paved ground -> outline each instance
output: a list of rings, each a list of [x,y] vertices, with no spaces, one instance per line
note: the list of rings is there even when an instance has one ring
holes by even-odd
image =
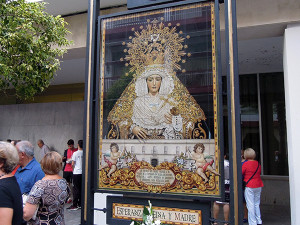
[[[72,204],[66,204],[65,207],[64,211],[65,213],[65,224],[68,225],[79,225],[81,220],[81,210],[73,211],[72,211],[65,209],[71,205]]]
[[[263,223],[265,225],[291,225],[290,210],[290,208],[288,207],[274,206],[269,206],[263,205],[261,208]]]
[[[290,211],[289,207],[276,206],[272,206],[262,205],[261,210],[263,222],[264,225],[290,225],[291,223],[290,215]],[[66,225],[78,225],[80,224],[81,210],[74,211],[70,211],[66,209],[65,210],[65,219]],[[220,218],[222,218],[222,210],[220,210]],[[65,208],[66,207],[70,206],[70,204],[66,204]],[[106,225],[104,224],[98,224],[101,225]]]
[[[275,206],[262,205],[261,208],[261,210],[263,225],[291,225],[290,213],[290,209],[289,207]],[[219,219],[222,219],[223,217],[223,213],[220,209],[220,214]],[[248,223],[243,223],[246,225],[248,225]],[[221,225],[221,223],[218,224]]]

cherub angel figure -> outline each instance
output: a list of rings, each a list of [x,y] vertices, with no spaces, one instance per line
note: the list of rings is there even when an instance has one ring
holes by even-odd
[[[215,169],[213,169],[212,165],[214,162],[214,160],[207,162],[203,153],[204,153],[205,148],[204,144],[200,143],[197,143],[194,147],[193,153],[192,154],[192,158],[195,160],[196,172],[198,174],[203,178],[205,183],[208,182],[208,179],[205,173],[206,169],[207,170],[217,175],[217,176],[221,176],[220,175]]]
[[[109,167],[110,169],[107,175],[109,178],[113,172],[114,173],[117,169],[117,162],[120,157],[125,153],[123,152],[124,153],[119,152],[119,148],[118,144],[114,143],[111,143],[110,148],[111,154],[110,152],[110,157],[109,159],[104,156],[104,163],[101,167],[101,169],[103,169]]]

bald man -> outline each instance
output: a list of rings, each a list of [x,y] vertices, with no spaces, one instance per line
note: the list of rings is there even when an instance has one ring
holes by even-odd
[[[37,144],[41,150],[40,153],[40,158],[41,156],[40,160],[42,160],[46,153],[50,152],[50,150],[48,146],[44,144],[43,139],[42,141],[41,139],[37,141]]]

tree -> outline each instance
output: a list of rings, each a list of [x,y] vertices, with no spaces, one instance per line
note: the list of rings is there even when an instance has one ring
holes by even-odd
[[[0,0],[0,87],[0,91],[5,92],[10,89],[14,88],[16,97],[20,99],[30,99],[41,92],[50,85],[50,82],[57,70],[60,69],[60,59],[66,51],[66,47],[72,43],[65,38],[69,32],[65,27],[67,24],[61,16],[55,16],[50,15],[44,11],[45,3],[27,3],[23,0],[8,1]]]

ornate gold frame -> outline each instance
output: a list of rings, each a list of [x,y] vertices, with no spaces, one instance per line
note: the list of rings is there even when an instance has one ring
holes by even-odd
[[[99,170],[99,189],[106,191],[124,191],[126,190],[130,192],[146,192],[172,194],[177,194],[197,196],[197,195],[204,196],[220,196],[220,178],[211,173],[207,173],[207,176],[211,176],[209,184],[204,186],[204,184],[196,173],[185,171],[181,173],[177,173],[178,169],[175,164],[166,162],[159,165],[158,167],[154,168],[147,162],[138,162],[135,166],[129,169],[122,169],[122,171],[117,171],[113,177],[107,179],[106,174]],[[220,161],[219,154],[220,150],[219,141],[218,113],[217,76],[216,49],[215,18],[214,2],[208,2],[206,3],[198,3],[175,7],[170,9],[172,11],[176,11],[208,6],[211,6],[211,31],[212,53],[213,95],[214,119],[214,125],[215,163],[216,171],[220,171],[219,163]],[[105,52],[105,38],[107,21],[111,22],[121,20],[125,17],[130,18],[159,14],[162,10],[152,10],[154,11],[143,12],[136,14],[132,14],[124,16],[120,16],[102,20],[101,25],[102,34],[101,35],[100,74],[100,84],[99,135],[99,147],[100,151],[99,156],[100,160],[102,156],[103,140],[103,96],[104,84]],[[134,177],[134,169],[135,167],[154,169],[152,170],[171,168],[175,175],[177,183],[173,185],[162,186],[158,187],[153,185],[148,185],[141,183],[137,183]],[[201,126],[199,126],[199,131],[201,132]]]

